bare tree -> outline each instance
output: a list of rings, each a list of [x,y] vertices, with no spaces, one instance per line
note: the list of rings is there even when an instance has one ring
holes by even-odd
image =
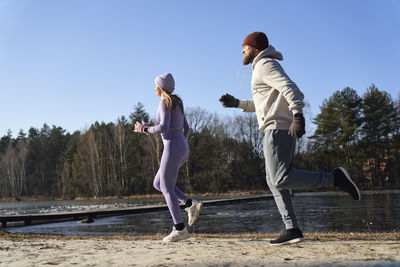
[[[27,183],[26,178],[26,159],[28,152],[28,140],[24,139],[19,139],[15,145],[11,143],[8,144],[6,151],[1,160],[1,167],[6,175],[11,191],[11,195],[18,201],[22,195],[26,190]]]
[[[217,121],[216,115],[212,115],[206,110],[199,107],[193,108],[186,108],[185,114],[190,130],[189,135],[188,133],[187,140],[189,144],[193,133],[199,133],[207,128],[210,130],[216,129],[212,124]],[[190,173],[188,161],[184,165],[185,173],[185,177],[184,186],[186,192],[193,192],[193,187],[190,181]]]
[[[72,168],[71,163],[66,160],[65,159],[62,163],[62,167],[58,170],[58,175],[60,176],[61,192],[61,196],[66,197],[71,197],[72,195],[72,193],[70,185],[70,180],[72,176]]]
[[[163,147],[162,143],[161,136],[157,134],[155,135],[151,134],[146,136],[142,136],[142,142],[144,151],[143,160],[143,167],[142,174],[145,178],[146,186],[146,193],[148,194],[153,186],[153,180],[156,175],[160,165]]]
[[[263,155],[262,143],[263,137],[263,132],[258,129],[258,124],[256,116],[254,113],[244,113],[241,115],[239,115],[233,118],[231,125],[233,137],[239,141],[243,141],[248,143],[252,147],[254,152],[259,156]]]
[[[89,165],[91,170],[91,179],[95,196],[99,196],[103,190],[102,191],[102,186],[101,182],[102,180],[101,173],[99,169],[100,162],[98,149],[95,138],[95,134],[93,129],[89,129],[87,133],[86,151],[87,151],[86,155],[87,155],[89,161]]]
[[[200,107],[195,107],[197,108],[187,108],[185,112],[186,117],[190,128],[193,132],[201,132],[208,125],[209,125],[212,119],[212,115],[208,112]]]
[[[112,131],[113,137],[114,145],[116,149],[112,148],[109,151],[111,158],[112,162],[112,168],[114,181],[116,189],[118,195],[123,195],[125,189],[126,191],[127,177],[127,135],[126,130],[122,121],[118,118],[117,124],[113,128],[113,133]],[[110,153],[112,150],[116,150],[114,153]]]

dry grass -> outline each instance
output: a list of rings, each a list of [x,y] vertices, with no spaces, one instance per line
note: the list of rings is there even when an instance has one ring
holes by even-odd
[[[160,233],[153,235],[146,235],[134,236],[124,235],[102,236],[78,236],[56,235],[34,234],[29,234],[11,233],[4,231],[0,231],[0,239],[15,241],[43,239],[77,240],[93,239],[114,240],[161,240],[165,235]],[[340,232],[332,232],[330,233],[304,233],[304,235],[307,240],[323,241],[340,241],[363,240],[383,241],[394,240],[400,240],[400,232],[374,233],[362,233],[352,232],[348,233]],[[266,234],[249,233],[245,234],[191,234],[191,238],[202,239],[208,239],[212,238],[219,239],[251,239],[256,240],[276,238],[279,234]]]
[[[38,201],[50,201],[73,200],[95,200],[118,199],[137,199],[160,198],[165,198],[160,192],[155,194],[144,194],[138,195],[122,196],[124,197],[119,196],[97,197],[77,197],[73,199],[63,198],[58,197],[54,198],[55,197],[37,196],[31,196],[27,197],[25,196],[21,197],[21,201],[29,202]],[[255,190],[251,191],[230,191],[223,193],[197,193],[193,194],[189,193],[188,196],[190,197],[194,197],[225,196],[233,196],[237,195],[238,196],[270,193],[269,191],[263,190]],[[16,202],[15,198],[6,197],[8,198],[0,198],[0,202]]]

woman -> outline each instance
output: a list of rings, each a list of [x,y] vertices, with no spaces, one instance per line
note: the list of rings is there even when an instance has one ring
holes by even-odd
[[[173,230],[168,236],[163,239],[164,242],[174,242],[189,238],[189,234],[183,222],[180,212],[180,203],[184,204],[188,213],[188,225],[193,225],[199,216],[203,205],[201,202],[189,199],[184,193],[175,186],[177,180],[179,169],[188,158],[189,154],[189,147],[186,139],[189,129],[185,115],[182,100],[176,95],[171,94],[175,88],[175,83],[172,75],[168,73],[157,76],[155,80],[156,85],[155,90],[157,96],[161,97],[161,99],[156,116],[156,118],[159,124],[151,127],[142,122],[136,122],[135,127],[135,131],[143,134],[161,134],[164,146],[160,167],[154,180],[154,186],[157,190],[162,192],[165,198],[174,223]]]

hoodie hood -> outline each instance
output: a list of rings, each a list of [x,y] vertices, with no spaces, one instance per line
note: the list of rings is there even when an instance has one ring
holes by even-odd
[[[252,66],[253,70],[258,61],[262,58],[270,58],[278,60],[283,60],[283,57],[281,53],[275,50],[275,49],[273,46],[269,45],[266,49],[260,52],[253,61]]]

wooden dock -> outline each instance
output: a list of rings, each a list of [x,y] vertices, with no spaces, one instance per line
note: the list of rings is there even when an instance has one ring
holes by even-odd
[[[41,214],[32,214],[10,215],[0,216],[0,220],[2,228],[6,228],[9,222],[16,223],[12,226],[23,226],[35,224],[39,224],[77,220],[91,220],[95,218],[117,216],[143,213],[164,211],[168,210],[167,205],[152,205],[148,206],[144,206],[131,208],[113,209],[105,209],[93,211],[68,212]],[[203,200],[204,206],[224,205],[244,202],[271,199],[274,198],[271,194],[266,195],[227,199],[211,200]],[[184,209],[184,206],[180,207]]]

